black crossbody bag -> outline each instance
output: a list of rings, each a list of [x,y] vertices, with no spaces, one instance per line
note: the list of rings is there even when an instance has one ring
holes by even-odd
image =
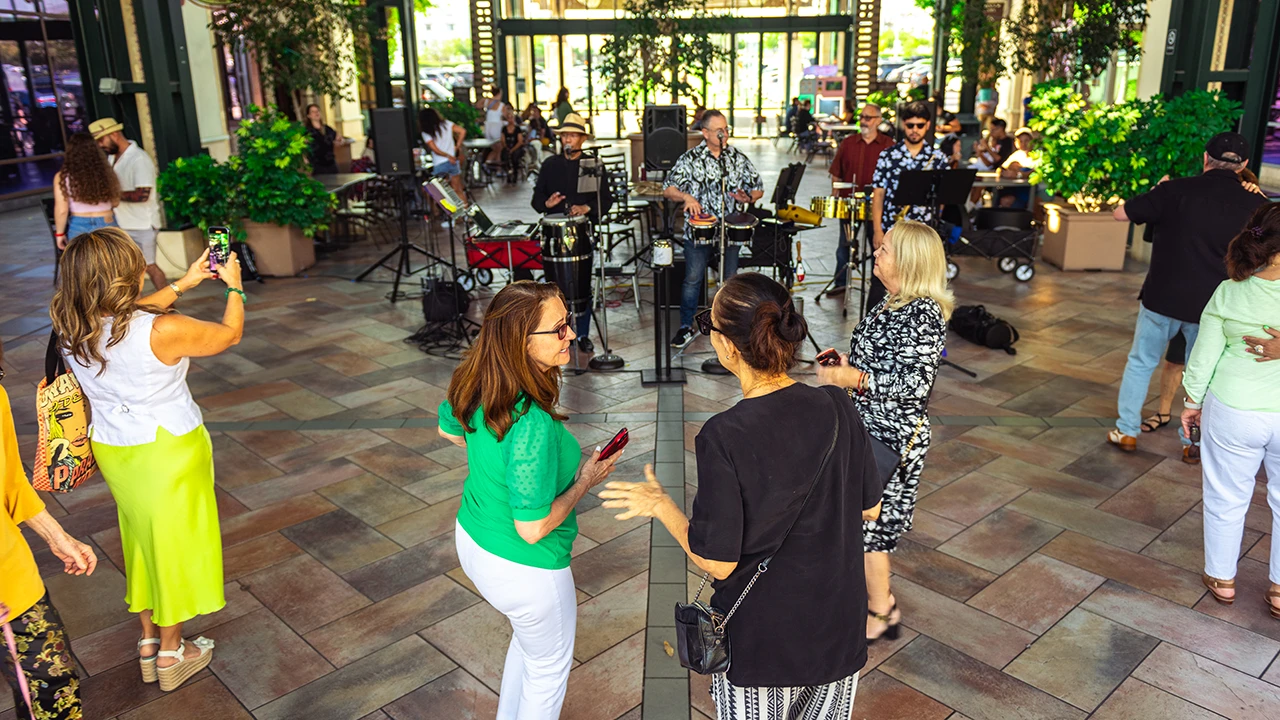
[[[836,412],[832,438],[820,465],[809,487],[798,513],[792,521],[774,553],[760,562],[756,572],[727,614],[700,601],[710,573],[705,573],[693,602],[675,604],[675,620],[679,662],[683,667],[703,675],[727,672],[731,664],[731,650],[726,628],[728,622],[757,581],[767,570],[770,562],[782,548],[808,502],[817,483],[825,469],[838,440],[840,429],[840,411],[833,401]]]

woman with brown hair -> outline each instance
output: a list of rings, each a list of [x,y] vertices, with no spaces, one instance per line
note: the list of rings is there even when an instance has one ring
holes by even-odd
[[[711,692],[720,720],[850,719],[859,673],[868,657],[862,623],[866,611],[861,520],[876,516],[881,491],[869,436],[843,389],[809,387],[788,376],[808,327],[783,285],[757,272],[732,276],[715,295],[712,308],[695,317],[701,333],[708,336],[720,363],[740,380],[744,400],[709,420],[696,437],[698,489],[690,518],[665,491],[648,465],[645,483],[610,482],[599,495],[607,508],[623,508],[618,520],[651,516],[661,521],[695,565],[715,579],[711,605],[723,614],[732,655],[728,671],[712,675]]]
[[[557,409],[561,367],[569,361],[569,350],[575,337],[562,294],[555,284],[520,281],[504,287],[489,304],[477,339],[451,378],[447,399],[439,407],[439,435],[466,449],[469,471],[455,528],[455,543],[462,568],[486,600],[509,619],[513,630],[502,679],[497,718],[558,718],[573,658],[577,600],[569,564],[571,548],[578,532],[574,508],[586,493],[610,474],[620,454],[601,461],[598,448],[578,473],[581,449]]]
[[[55,236],[58,249],[65,249],[69,239],[100,228],[116,226],[114,209],[120,202],[121,192],[118,179],[104,152],[97,144],[92,135],[86,132],[76,132],[69,137],[65,150],[63,166],[53,177]]]
[[[1265,203],[1255,210],[1243,229],[1229,244],[1225,259],[1229,279],[1219,284],[1201,315],[1199,329],[1182,381],[1186,392],[1181,420],[1185,436],[1195,439],[1193,429],[1199,426],[1204,513],[1204,582],[1217,602],[1230,605],[1235,601],[1235,578],[1246,514],[1254,501],[1259,465],[1265,466],[1273,532],[1270,548],[1270,586],[1264,598],[1271,616],[1280,620],[1280,364],[1263,358],[1262,340],[1280,305],[1280,204]]]
[[[190,643],[182,639],[182,624],[198,615],[216,612],[224,606],[221,543],[215,494],[211,440],[185,381],[191,358],[215,355],[238,343],[243,330],[245,300],[235,253],[216,271],[226,285],[226,306],[221,323],[207,322],[166,311],[176,299],[212,276],[206,252],[180,280],[142,298],[146,263],[139,248],[123,230],[108,227],[81,235],[70,241],[59,262],[59,284],[49,308],[60,349],[92,409],[91,442],[94,456],[117,505],[129,611],[139,614],[143,632],[138,645],[143,682],[159,682],[161,690],[171,691],[210,662],[213,643],[201,637]]]

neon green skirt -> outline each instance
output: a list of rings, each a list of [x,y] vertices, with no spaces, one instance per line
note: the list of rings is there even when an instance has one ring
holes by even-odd
[[[214,485],[214,470],[210,435],[203,426],[179,437],[159,428],[155,442],[134,446],[112,446],[92,441],[93,454],[117,505],[127,584],[126,602],[131,612],[153,611],[153,623],[166,627],[190,620],[197,615],[214,613],[225,606],[221,539]]]

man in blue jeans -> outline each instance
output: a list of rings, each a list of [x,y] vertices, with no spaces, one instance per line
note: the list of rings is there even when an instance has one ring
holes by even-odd
[[[1237,174],[1246,166],[1249,150],[1246,138],[1236,133],[1222,133],[1209,140],[1204,157],[1204,172],[1199,176],[1160,181],[1155,188],[1120,205],[1112,214],[1116,220],[1149,225],[1153,230],[1150,266],[1140,294],[1139,314],[1118,397],[1119,420],[1106,439],[1124,451],[1136,451],[1143,407],[1148,397],[1151,377],[1171,339],[1181,331],[1186,340],[1186,353],[1189,358],[1198,333],[1200,315],[1218,285],[1227,279],[1224,259],[1229,243],[1241,230],[1256,207],[1267,200],[1243,186]],[[1191,461],[1184,446],[1183,461]]]
[[[763,182],[748,157],[736,148],[728,145],[730,132],[725,116],[717,110],[707,110],[703,116],[700,130],[705,141],[684,153],[670,170],[664,195],[667,199],[683,203],[685,212],[684,241],[685,274],[683,282],[680,315],[681,326],[671,341],[671,347],[681,348],[689,344],[697,335],[692,326],[701,288],[710,259],[719,242],[718,231],[713,238],[695,240],[689,219],[705,213],[712,214],[722,222],[727,215],[736,211],[734,203],[752,204],[763,196]],[[740,243],[725,243],[723,281],[737,273]],[[726,181],[727,195],[722,194],[722,171]]]

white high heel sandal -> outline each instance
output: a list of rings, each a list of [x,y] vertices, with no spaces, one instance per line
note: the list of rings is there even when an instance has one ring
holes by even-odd
[[[185,658],[185,640],[180,641],[179,649],[172,651],[160,651],[157,657],[164,657],[177,659],[176,663],[167,667],[156,667],[160,689],[167,692],[175,689],[192,676],[209,665],[215,642],[202,636],[190,641],[200,649],[200,654],[194,658]]]

